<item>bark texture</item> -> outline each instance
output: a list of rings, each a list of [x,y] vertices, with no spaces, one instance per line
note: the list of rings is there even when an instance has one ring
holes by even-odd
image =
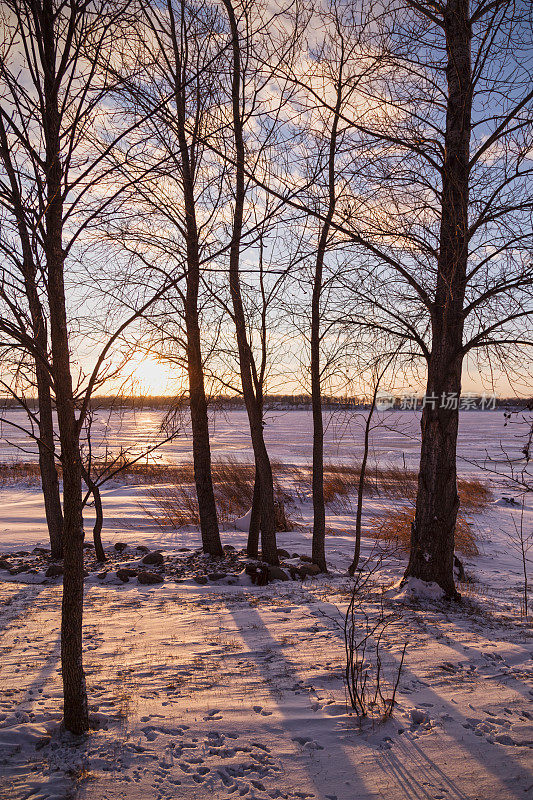
[[[43,123],[46,153],[46,178],[45,249],[52,358],[63,475],[64,524],[63,529],[64,568],[61,628],[61,661],[64,696],[64,724],[66,729],[76,734],[84,733],[89,728],[87,696],[82,660],[83,572],[82,468],[70,360],[64,280],[63,223],[63,173],[61,160],[60,117],[56,60],[55,13],[51,0],[44,0],[39,22],[41,28],[44,96]]]
[[[446,398],[460,395],[463,352],[464,303],[468,256],[468,209],[472,90],[471,47],[471,31],[468,0],[448,0],[444,15],[447,55],[447,77],[448,91],[442,195],[442,208],[437,283],[432,315],[432,347],[428,364],[427,394],[421,422],[422,437],[420,465],[415,515],[411,537],[411,551],[406,576],[437,583],[451,597],[457,597],[453,576],[454,534],[459,503],[456,472],[456,452],[459,412],[457,407],[447,407]]]

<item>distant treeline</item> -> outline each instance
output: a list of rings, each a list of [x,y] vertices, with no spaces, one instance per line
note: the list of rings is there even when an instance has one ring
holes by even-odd
[[[91,399],[91,410],[116,408],[141,410],[146,409],[154,409],[166,411],[188,407],[188,398],[183,396],[178,398],[167,396],[97,396]],[[266,410],[276,410],[307,409],[311,407],[311,397],[305,393],[296,395],[266,395],[264,405]],[[495,398],[493,405],[475,403],[476,399],[480,401],[484,396],[470,393],[468,397],[474,401],[470,407],[480,410],[503,409],[518,410],[533,410],[533,397],[525,398]],[[358,396],[342,397],[332,396],[321,399],[325,409],[364,409],[369,407],[369,399]],[[223,395],[209,398],[211,408],[230,409],[244,409],[244,399],[240,396]],[[0,408],[7,409],[20,408],[20,404],[11,397],[0,398]],[[37,402],[35,398],[28,398],[25,403],[30,410],[37,410]],[[401,403],[397,400],[393,408],[401,409]]]

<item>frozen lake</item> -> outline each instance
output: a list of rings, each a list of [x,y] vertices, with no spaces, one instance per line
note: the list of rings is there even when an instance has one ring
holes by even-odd
[[[468,461],[484,459],[487,455],[494,459],[502,458],[502,446],[519,460],[526,424],[505,425],[503,410],[487,411],[472,410],[460,412],[459,469],[463,472],[473,471]],[[122,447],[130,457],[144,453],[165,437],[160,431],[165,414],[162,410],[112,411],[103,410],[96,413],[92,429],[93,449],[101,455],[107,450],[115,453]],[[420,442],[420,411],[389,411],[375,413],[371,438],[373,463],[405,464],[409,468],[417,466]],[[298,465],[310,465],[312,456],[312,420],[310,410],[274,410],[266,413],[265,435],[272,459]],[[325,412],[326,434],[325,461],[359,462],[363,444],[363,429],[366,411]],[[214,458],[234,457],[240,460],[252,460],[252,454],[246,412],[240,409],[213,413],[211,417],[212,449]],[[5,415],[7,420],[0,424],[0,461],[36,460],[36,443],[19,429],[27,427],[27,419],[23,411],[11,410]],[[192,461],[192,442],[188,421],[184,419],[174,440],[163,445],[149,458],[167,463],[181,463]]]

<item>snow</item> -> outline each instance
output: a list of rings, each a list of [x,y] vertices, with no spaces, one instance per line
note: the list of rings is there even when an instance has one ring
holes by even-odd
[[[235,528],[239,531],[248,533],[249,532],[252,510],[253,509],[249,509],[249,511],[242,517],[235,519],[234,524]]]
[[[474,582],[462,584],[463,604],[444,602],[434,587],[407,585],[383,598],[386,612],[395,615],[383,637],[383,671],[388,676],[395,674],[405,641],[407,649],[392,719],[358,719],[346,703],[342,623],[352,582],[345,573],[353,554],[354,518],[350,512],[328,513],[328,576],[255,587],[244,574],[232,585],[222,579],[199,586],[190,576],[152,586],[118,580],[112,571],[102,580],[93,574],[86,579],[84,635],[85,666],[93,730],[87,737],[72,737],[61,730],[60,621],[61,579],[0,570],[0,799],[189,800],[245,798],[315,798],[322,800],[482,800],[526,798],[532,794],[533,702],[531,629],[519,613],[522,579],[520,555],[509,543],[522,507],[502,500],[514,493],[499,480],[492,480],[494,500],[484,512],[473,516],[481,555],[462,560]],[[161,551],[167,560],[185,558],[198,546],[198,530],[161,531],[144,513],[148,486],[114,486],[103,491],[106,548],[119,541],[127,544],[122,564],[138,564],[137,544]],[[38,490],[17,486],[0,489],[0,553],[13,553],[46,544],[44,513]],[[379,613],[382,588],[397,585],[405,566],[405,554],[386,552],[364,600],[364,611],[372,621]],[[463,450],[473,457],[500,439],[499,418],[487,412],[480,423],[475,414],[462,415]],[[291,412],[293,422],[281,415],[277,450],[293,463],[308,458],[300,423],[305,412]],[[310,554],[311,505],[305,498],[295,510],[297,529],[278,535],[278,546],[291,553]],[[365,499],[364,531],[397,501],[378,497]],[[222,533],[223,543],[241,549],[247,537],[234,521]],[[363,559],[376,558],[373,538],[363,537]],[[523,524],[531,531],[533,510],[526,502]],[[229,421],[224,423],[223,444],[231,452]],[[235,442],[245,444],[235,416]],[[293,450],[287,432],[292,427],[296,444]],[[349,458],[349,440],[343,440],[344,457]]]
[[[431,600],[443,599],[444,593],[441,587],[437,584],[433,582],[427,582],[416,578],[410,577],[411,578],[401,580],[388,590],[388,596],[401,600],[416,598],[420,600],[424,599]]]

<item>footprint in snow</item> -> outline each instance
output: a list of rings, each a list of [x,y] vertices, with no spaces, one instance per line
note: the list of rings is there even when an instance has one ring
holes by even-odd
[[[221,710],[217,709],[212,709],[214,710],[209,711],[207,715],[204,718],[203,717],[204,721],[216,720],[221,720],[222,718],[222,714]]]
[[[272,715],[273,712],[266,711],[262,706],[253,706],[253,711],[257,714],[259,714],[263,716],[267,716]]]
[[[292,741],[293,741],[299,744],[303,747],[309,750],[315,749],[320,750],[324,749],[322,745],[308,737],[302,736],[292,737]]]

